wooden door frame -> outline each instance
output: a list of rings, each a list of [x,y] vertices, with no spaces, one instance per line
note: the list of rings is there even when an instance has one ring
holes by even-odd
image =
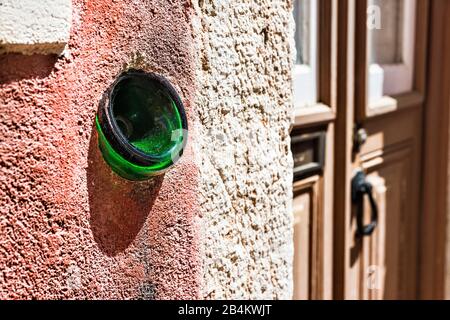
[[[422,183],[422,205],[420,259],[420,299],[450,299],[449,285],[450,277],[446,273],[449,248],[447,238],[448,233],[447,224],[449,209],[449,196],[450,192],[449,179],[450,168],[449,161],[449,134],[450,123],[449,119],[450,97],[450,61],[449,57],[450,51],[450,22],[447,18],[450,14],[450,2],[446,0],[432,0],[430,10],[428,69],[427,83],[428,91],[424,113],[424,133]]]
[[[323,173],[315,183],[318,187],[318,199],[314,211],[320,215],[320,219],[314,218],[313,233],[314,242],[313,250],[318,250],[321,256],[319,257],[312,274],[311,299],[318,299],[329,300],[333,299],[333,236],[333,195],[334,159],[334,123],[336,111],[336,95],[337,77],[336,73],[337,13],[338,0],[318,0],[318,64],[317,68],[318,88],[318,103],[307,108],[297,108],[294,113],[294,122],[291,134],[296,135],[321,131],[326,133],[325,165]],[[307,179],[295,184],[294,188],[310,188],[309,182],[311,182]]]
[[[349,253],[346,249],[349,241],[348,237],[347,228],[350,222],[350,215],[346,214],[351,210],[351,198],[350,181],[352,173],[352,136],[354,120],[354,105],[355,51],[354,45],[355,41],[355,16],[356,0],[340,0],[338,3],[337,14],[338,18],[337,29],[337,88],[336,92],[337,96],[337,105],[335,125],[335,133],[334,148],[335,146],[334,169],[334,225],[333,236],[334,240],[333,257],[333,293],[334,299],[344,299],[346,295],[346,262],[349,258]]]

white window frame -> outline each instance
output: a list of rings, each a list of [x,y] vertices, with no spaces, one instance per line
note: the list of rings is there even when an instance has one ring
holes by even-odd
[[[387,96],[391,96],[413,91],[414,63],[415,31],[416,10],[417,0],[405,0],[404,11],[402,46],[403,63],[395,64],[371,64],[369,67],[369,102],[375,103]]]
[[[294,104],[296,108],[302,108],[316,105],[318,101],[317,68],[318,46],[318,37],[317,33],[318,27],[318,0],[310,0],[310,15],[309,60],[310,60],[308,65],[302,64],[295,64],[293,72],[294,100]]]

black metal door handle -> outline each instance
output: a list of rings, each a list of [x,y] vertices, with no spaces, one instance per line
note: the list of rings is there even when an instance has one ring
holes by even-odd
[[[374,231],[377,225],[378,219],[378,209],[377,204],[373,196],[372,192],[373,188],[371,184],[366,180],[365,174],[360,170],[355,176],[352,181],[352,202],[356,207],[357,232],[357,236],[361,237],[364,236],[370,236]],[[369,200],[371,211],[371,220],[370,224],[366,225],[363,224],[364,210],[364,196],[367,195]]]

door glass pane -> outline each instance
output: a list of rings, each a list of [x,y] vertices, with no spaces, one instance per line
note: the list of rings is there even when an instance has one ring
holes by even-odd
[[[294,7],[294,16],[296,27],[295,32],[296,54],[296,64],[305,65],[310,65],[310,43],[311,31],[310,26],[311,22],[310,9],[310,0],[295,0]]]
[[[293,13],[296,26],[294,36],[296,53],[294,71],[293,73],[294,77],[293,86],[294,84],[294,102],[297,108],[302,108],[315,105],[317,102],[317,69],[316,65],[317,55],[317,13],[318,7],[317,0],[294,0],[294,9]]]
[[[373,8],[379,8],[378,13],[373,13],[379,17],[374,16],[373,19],[380,19],[379,24],[375,22],[374,23],[370,33],[370,62],[380,64],[395,64],[403,62],[402,47],[404,12],[403,8],[404,4],[404,0],[370,0],[369,3]]]
[[[415,32],[416,0],[368,0],[367,17],[368,36],[369,72],[369,103],[375,104],[379,101],[387,101],[385,96],[395,95],[412,91],[413,87],[414,57]]]

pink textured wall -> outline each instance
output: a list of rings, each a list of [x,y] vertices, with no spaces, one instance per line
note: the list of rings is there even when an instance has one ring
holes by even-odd
[[[191,25],[192,8],[189,0],[123,0],[73,0],[73,23],[68,53],[64,57],[8,55],[0,55],[0,298],[199,298],[200,269],[198,253],[197,214],[197,169],[191,152],[187,152],[180,163],[163,177],[152,182],[140,183],[126,182],[112,173],[99,154],[96,135],[93,125],[100,96],[136,53],[145,57],[146,69],[165,75],[180,89],[192,127],[194,82],[193,39]]]

